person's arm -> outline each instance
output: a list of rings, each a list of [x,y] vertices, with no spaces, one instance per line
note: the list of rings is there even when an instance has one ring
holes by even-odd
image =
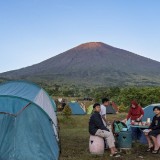
[[[96,115],[95,118],[95,124],[97,127],[98,128],[102,130],[106,130],[109,131],[104,125],[103,123],[100,115]]]
[[[125,123],[127,122],[127,121],[131,116],[131,109],[130,109],[127,116],[124,120],[121,121]]]
[[[158,124],[153,126],[152,129],[153,130],[160,129],[160,118],[158,118]]]
[[[140,112],[141,114],[139,118],[137,119],[140,120],[141,120],[144,115],[144,111],[141,107],[140,109]]]
[[[151,131],[154,127],[155,119],[155,117],[153,117],[152,122],[149,127],[150,130],[151,128]]]
[[[102,107],[104,108],[101,108],[101,117],[106,123],[107,125],[106,114],[106,108]]]
[[[131,109],[130,109],[127,116],[127,121],[131,116]]]
[[[106,122],[107,125],[107,122],[106,115],[102,115],[102,119]]]

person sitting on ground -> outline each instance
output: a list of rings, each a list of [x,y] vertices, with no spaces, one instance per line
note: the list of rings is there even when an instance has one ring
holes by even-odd
[[[127,119],[124,120],[125,123],[129,118],[131,121],[135,121],[139,122],[141,121],[143,116],[144,116],[144,112],[141,106],[139,105],[138,104],[134,99],[132,102],[131,100],[131,106],[127,116]],[[132,137],[133,141],[134,141],[138,140],[141,134],[141,132],[139,128],[133,127],[131,129],[132,133]]]
[[[118,156],[121,156],[117,154],[117,149],[115,147],[115,140],[112,132],[109,131],[104,125],[102,121],[102,119],[100,113],[101,110],[100,105],[99,103],[95,103],[93,106],[94,112],[91,116],[89,122],[89,133],[92,135],[101,136],[99,137],[105,138],[109,146],[111,152],[110,156],[120,157]]]
[[[156,106],[153,109],[153,110],[155,114],[155,116],[153,118],[151,125],[150,124],[149,129],[144,130],[144,133],[146,137],[148,143],[148,147],[147,152],[153,151],[152,152],[152,154],[158,154],[158,153],[160,149],[159,145],[158,144],[157,137],[160,133],[160,107]],[[153,140],[153,145],[152,143]]]

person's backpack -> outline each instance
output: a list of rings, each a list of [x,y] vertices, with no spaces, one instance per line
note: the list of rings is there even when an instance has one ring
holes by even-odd
[[[118,121],[114,121],[113,124],[113,133],[117,135],[118,133],[122,131],[123,128],[127,128],[127,126],[124,122]]]

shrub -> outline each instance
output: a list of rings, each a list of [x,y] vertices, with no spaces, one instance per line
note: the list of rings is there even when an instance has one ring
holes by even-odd
[[[129,108],[123,105],[125,104],[121,103],[121,105],[119,107],[119,111],[120,113],[124,112],[128,112],[128,110]]]
[[[66,119],[70,118],[70,117],[72,113],[71,108],[70,109],[69,105],[66,105],[63,110],[63,114],[65,118],[68,118]]]

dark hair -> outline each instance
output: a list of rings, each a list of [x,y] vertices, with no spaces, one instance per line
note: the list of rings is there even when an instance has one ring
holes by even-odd
[[[159,106],[155,106],[153,109],[154,112],[155,109],[160,110],[160,107]]]
[[[110,100],[107,98],[102,98],[102,103],[107,102]]]
[[[93,106],[94,109],[96,106],[100,106],[100,104],[99,103],[95,103]]]

